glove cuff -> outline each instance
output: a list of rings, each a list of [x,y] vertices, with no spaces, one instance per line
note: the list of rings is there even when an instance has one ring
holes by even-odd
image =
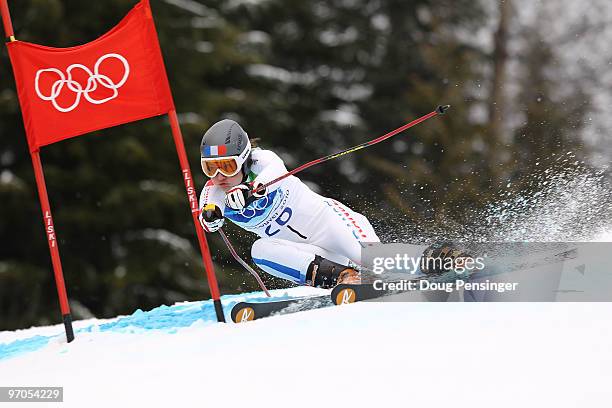
[[[263,185],[263,183],[258,182],[254,184],[253,188],[254,192],[253,191],[252,196],[257,197],[255,198],[260,198],[264,197],[267,193],[267,187],[259,191],[256,191],[258,187]]]

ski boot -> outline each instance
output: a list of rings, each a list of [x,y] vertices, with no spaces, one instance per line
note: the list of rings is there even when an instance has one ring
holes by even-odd
[[[473,258],[467,251],[467,250],[456,244],[451,242],[442,242],[440,243],[435,243],[426,248],[422,256],[421,265],[421,271],[425,274],[440,274],[463,267],[466,258]]]
[[[361,281],[359,272],[353,268],[331,261],[320,256],[316,255],[314,260],[309,266],[306,275],[306,285],[328,289],[340,284],[359,284]]]

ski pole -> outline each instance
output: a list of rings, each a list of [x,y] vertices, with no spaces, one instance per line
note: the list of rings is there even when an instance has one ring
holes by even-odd
[[[271,297],[271,295],[257,272],[250,267],[238,254],[229,240],[221,228],[218,231],[233,257],[249,272],[254,276],[262,290],[264,291],[267,297]]]
[[[306,169],[313,166],[336,158],[365,148],[377,144],[423,122],[432,117],[444,114],[450,107],[450,105],[439,105],[435,110],[402,126],[379,137],[339,152],[316,159],[306,163],[264,184],[260,185],[254,190],[250,192],[249,196],[256,192],[264,190],[269,186]]]

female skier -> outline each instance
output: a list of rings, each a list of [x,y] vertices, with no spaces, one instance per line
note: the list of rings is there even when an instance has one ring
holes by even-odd
[[[341,283],[360,283],[360,275],[356,269],[361,262],[361,249],[364,242],[380,242],[369,221],[362,215],[333,199],[324,197],[314,192],[295,176],[290,176],[250,196],[249,192],[288,172],[280,156],[271,151],[252,147],[247,134],[236,121],[224,119],[214,124],[204,135],[200,146],[202,171],[209,179],[200,196],[200,221],[205,231],[213,232],[222,227],[225,217],[245,230],[253,232],[261,237],[252,246],[251,253],[253,261],[263,270],[273,275],[298,284],[329,288]]]

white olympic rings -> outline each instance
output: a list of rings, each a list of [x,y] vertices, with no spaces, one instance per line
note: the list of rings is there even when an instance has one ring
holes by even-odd
[[[72,64],[66,69],[67,75],[58,69],[54,68],[41,69],[37,71],[35,81],[35,89],[38,96],[43,100],[50,101],[57,110],[61,112],[69,112],[75,109],[79,105],[82,95],[88,101],[93,104],[102,104],[111,100],[118,96],[118,88],[124,85],[128,78],[130,71],[130,67],[126,58],[119,54],[113,53],[103,55],[97,60],[93,72],[88,68],[81,64]],[[102,62],[109,58],[114,58],[118,60],[123,64],[124,70],[123,78],[116,84],[107,76],[99,73],[99,68]],[[45,95],[41,92],[39,84],[40,76],[45,72],[51,72],[56,74],[60,77],[52,84],[50,95]],[[65,85],[77,95],[72,105],[67,107],[63,107],[58,104],[57,99]],[[86,72],[89,76],[86,87],[84,89],[81,84],[72,78],[72,71],[75,69],[80,69]],[[111,96],[101,99],[95,99],[89,94],[98,88],[98,85],[113,91]]]
[[[254,208],[245,207],[239,211],[239,214],[248,219],[252,219],[256,214],[256,211],[260,211],[265,209],[268,205],[269,201],[269,199],[267,195],[265,195],[265,196],[253,202],[253,206]],[[252,213],[251,215],[247,215],[247,210]]]

